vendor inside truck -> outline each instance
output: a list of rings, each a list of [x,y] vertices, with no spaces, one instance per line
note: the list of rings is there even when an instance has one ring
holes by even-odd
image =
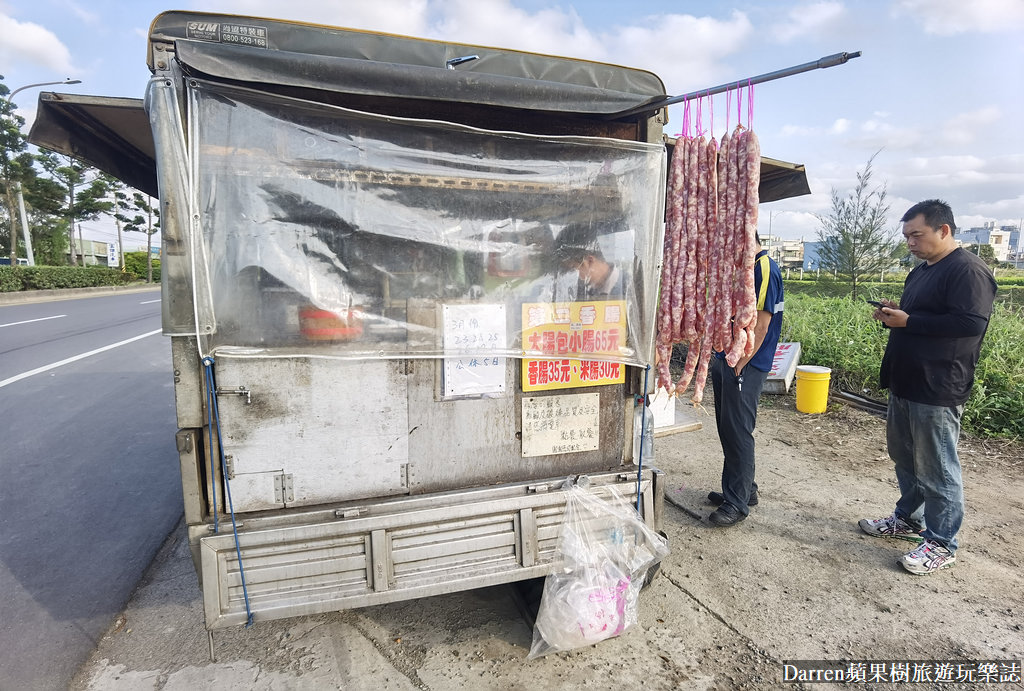
[[[555,242],[555,255],[563,272],[577,271],[579,278],[574,295],[569,295],[570,299],[582,300],[603,299],[621,299],[624,293],[623,272],[616,266],[605,259],[598,243],[599,229],[580,223],[574,223],[566,226],[558,235]]]

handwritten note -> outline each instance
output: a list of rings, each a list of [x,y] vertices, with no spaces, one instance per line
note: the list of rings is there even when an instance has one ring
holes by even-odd
[[[595,450],[599,448],[599,425],[600,393],[595,393],[572,394],[526,397],[522,398],[522,457],[530,457]]]
[[[448,304],[443,306],[443,335],[445,352],[455,356],[445,358],[443,373],[443,392],[446,397],[480,396],[491,394],[504,394],[506,387],[506,358],[488,354],[488,352],[504,349],[506,342],[506,327],[505,306],[501,304],[484,305],[476,304]]]

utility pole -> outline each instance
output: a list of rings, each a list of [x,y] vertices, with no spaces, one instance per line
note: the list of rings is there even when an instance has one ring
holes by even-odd
[[[26,257],[29,266],[35,266],[34,256],[25,208],[21,182],[17,180],[16,185],[16,191],[19,209],[20,218],[23,231],[23,238],[26,250]]]

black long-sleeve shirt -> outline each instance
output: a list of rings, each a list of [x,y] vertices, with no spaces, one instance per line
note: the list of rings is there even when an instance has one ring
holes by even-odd
[[[975,255],[958,248],[933,265],[921,263],[908,274],[899,307],[909,315],[906,327],[891,329],[880,372],[881,385],[901,398],[920,403],[942,406],[960,405],[968,400],[981,345],[991,315],[996,289],[996,283],[989,268]]]

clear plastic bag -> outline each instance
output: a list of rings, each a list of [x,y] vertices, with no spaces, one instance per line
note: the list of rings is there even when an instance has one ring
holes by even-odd
[[[593,644],[622,633],[637,622],[639,594],[648,569],[663,559],[669,552],[667,540],[646,525],[634,507],[611,486],[591,488],[589,478],[582,476],[574,483],[570,477],[566,483],[567,503],[555,553],[556,570],[546,578],[528,659]]]

